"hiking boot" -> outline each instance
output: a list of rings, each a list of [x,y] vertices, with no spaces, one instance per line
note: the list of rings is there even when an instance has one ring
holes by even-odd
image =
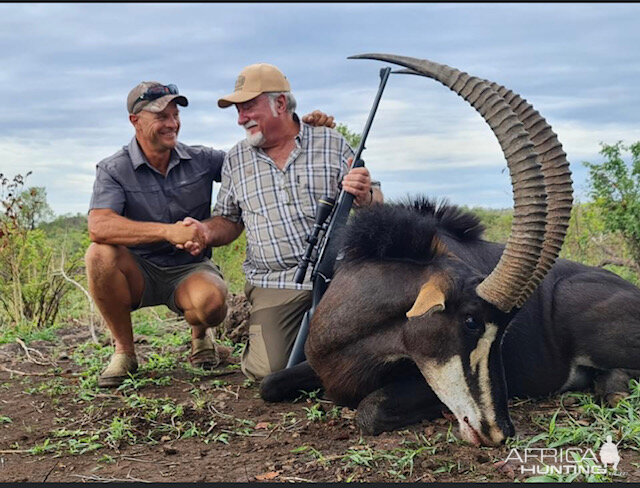
[[[191,352],[189,359],[190,364],[194,367],[199,367],[208,370],[214,369],[220,365],[229,362],[231,357],[232,348],[215,344],[207,335],[205,338],[199,339],[192,339]]]
[[[135,355],[131,355],[124,353],[115,353],[112,356],[109,364],[106,369],[102,372],[98,378],[98,387],[105,388],[117,387],[121,385],[125,379],[129,378],[129,374],[133,374],[137,371],[138,367],[137,359]]]
[[[216,368],[220,364],[220,359],[213,341],[207,336],[203,338],[193,338],[191,345],[191,354],[189,357],[190,364],[194,367],[199,367],[208,370]]]

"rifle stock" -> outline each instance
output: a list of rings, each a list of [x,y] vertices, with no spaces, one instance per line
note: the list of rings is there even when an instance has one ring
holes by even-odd
[[[320,242],[317,255],[311,277],[313,285],[312,302],[311,308],[304,315],[286,367],[291,367],[305,360],[304,347],[308,333],[310,322],[316,307],[329,285],[333,275],[335,262],[338,256],[339,246],[336,237],[337,232],[345,226],[353,204],[354,196],[341,188],[338,194],[334,208],[329,217],[329,223]],[[389,76],[392,69],[388,67],[380,69],[380,84],[370,112],[364,127],[360,141],[354,155],[352,168],[365,166],[361,157],[372,123]],[[316,243],[319,230],[325,229],[323,222],[318,229],[319,218],[317,217],[313,233],[307,238],[308,246],[305,253],[298,266],[295,279],[297,283],[302,283]]]

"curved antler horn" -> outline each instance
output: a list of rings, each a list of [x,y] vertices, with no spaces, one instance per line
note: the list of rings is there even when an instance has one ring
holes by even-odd
[[[511,107],[529,133],[535,149],[538,154],[547,194],[547,218],[545,238],[541,255],[535,271],[516,302],[516,306],[521,307],[542,280],[555,261],[561,249],[569,224],[572,205],[572,188],[571,171],[561,144],[549,124],[534,107],[516,93],[499,84],[485,80]],[[406,68],[395,72],[404,74],[425,75],[412,69]]]
[[[547,215],[546,234],[540,259],[537,267],[531,279],[520,295],[516,304],[518,307],[522,306],[544,278],[546,274],[553,265],[560,252],[569,224],[572,205],[572,186],[571,171],[561,144],[549,124],[534,107],[516,93],[496,83],[488,82],[493,89],[510,105],[529,133],[535,149],[538,154],[547,194]]]
[[[387,54],[365,54],[351,57],[362,59],[375,59],[395,63],[440,82],[469,102],[481,115],[491,128],[498,140],[505,156],[510,172],[514,195],[514,218],[510,236],[499,262],[492,272],[477,288],[477,294],[506,313],[515,306],[520,306],[524,288],[528,288],[538,267],[545,237],[547,209],[545,185],[536,151],[525,126],[502,96],[486,81],[469,75],[451,67],[425,60]]]

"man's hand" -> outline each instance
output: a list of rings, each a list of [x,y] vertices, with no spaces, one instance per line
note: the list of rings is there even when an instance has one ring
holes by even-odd
[[[355,196],[355,202],[359,207],[368,206],[372,203],[371,182],[370,173],[366,167],[360,167],[356,168],[351,168],[342,181],[342,188],[347,192]],[[353,158],[349,158],[348,163],[350,168],[353,162]]]
[[[334,117],[326,114],[318,110],[314,110],[313,112],[302,117],[302,121],[310,125],[318,127],[325,126],[331,128],[335,128],[336,125],[334,121]]]
[[[179,249],[183,249],[195,256],[199,255],[206,247],[206,227],[200,222],[190,217],[186,217],[183,221],[179,221],[174,224],[171,224],[170,229],[167,235],[167,240],[173,244]]]

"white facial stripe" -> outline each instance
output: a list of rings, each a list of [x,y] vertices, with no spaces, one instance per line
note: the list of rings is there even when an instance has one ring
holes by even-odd
[[[495,340],[498,328],[495,324],[487,323],[485,326],[485,331],[482,337],[479,339],[475,349],[470,353],[470,365],[473,373],[477,374],[478,363],[482,362],[487,362],[491,346]]]
[[[502,439],[503,435],[496,424],[495,417],[495,411],[491,394],[491,383],[489,373],[489,354],[491,346],[495,340],[497,334],[498,328],[495,324],[489,323],[485,323],[485,332],[478,342],[477,348],[473,350],[470,356],[470,360],[471,366],[475,373],[479,365],[478,382],[480,393],[482,406],[482,410],[485,414],[485,420],[489,423],[491,432],[490,434],[492,439]]]
[[[470,425],[478,432],[480,432],[480,414],[479,409],[470,392],[465,377],[460,356],[453,356],[445,364],[439,364],[435,361],[428,360],[424,361],[422,365],[418,365],[429,385],[434,391],[438,397],[455,415],[459,422],[465,417],[467,417]]]
[[[495,324],[487,323],[485,327],[485,332],[470,355],[470,362],[472,371],[478,375],[478,386],[480,390],[480,406],[473,398],[465,377],[460,356],[454,356],[442,365],[434,361],[426,361],[419,367],[426,380],[439,398],[455,415],[463,429],[462,419],[467,416],[469,425],[477,432],[481,433],[481,422],[484,412],[484,419],[490,426],[490,438],[495,442],[499,442],[505,437],[495,422],[495,412],[491,394],[491,385],[489,373],[489,354],[491,347],[497,336],[498,328]]]

